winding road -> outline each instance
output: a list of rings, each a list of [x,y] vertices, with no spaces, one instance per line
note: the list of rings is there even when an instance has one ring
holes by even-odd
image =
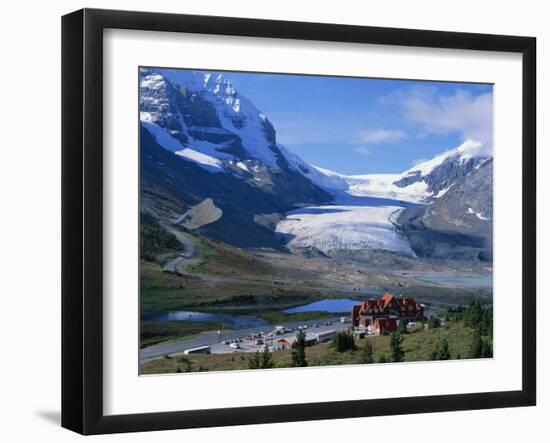
[[[166,230],[175,236],[184,247],[184,252],[178,256],[167,261],[163,266],[163,271],[171,272],[187,278],[191,278],[211,283],[231,283],[249,286],[268,285],[272,283],[270,280],[254,279],[248,279],[236,277],[190,273],[185,272],[181,269],[180,265],[194,258],[198,253],[198,248],[188,235],[181,231],[176,229],[169,224],[164,222],[158,223]],[[325,291],[328,289],[334,290],[346,294],[357,296],[356,290],[353,285],[345,284],[335,284],[329,287],[303,284],[297,285],[286,281],[282,281],[285,287],[291,288],[295,287],[315,291]],[[372,287],[368,289],[372,292],[375,291]]]
[[[184,252],[178,256],[166,262],[163,267],[163,270],[174,273],[179,273],[178,268],[179,264],[192,258],[196,255],[198,251],[196,246],[190,238],[184,233],[174,228],[168,224],[164,222],[158,223],[167,231],[175,236],[180,243],[184,246]]]

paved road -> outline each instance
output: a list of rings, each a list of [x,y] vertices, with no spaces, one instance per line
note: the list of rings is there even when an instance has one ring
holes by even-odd
[[[179,264],[184,262],[192,258],[196,255],[198,251],[196,246],[190,238],[184,233],[174,228],[168,224],[164,222],[160,222],[160,225],[166,230],[175,236],[178,240],[184,247],[184,252],[177,257],[166,262],[163,267],[163,271],[168,271],[174,273],[179,273],[178,268]]]
[[[225,331],[221,334],[216,331],[205,331],[196,337],[175,342],[155,345],[146,348],[140,349],[139,354],[140,362],[146,361],[172,354],[181,353],[187,349],[195,347],[208,345],[213,347],[212,352],[217,353],[240,352],[252,352],[259,349],[260,347],[243,346],[243,349],[238,350],[230,348],[228,345],[223,345],[222,341],[229,340],[233,340],[261,332],[264,336],[275,329],[275,325],[267,325],[263,327],[259,327],[240,329],[233,331]],[[351,323],[340,323],[340,317],[333,317],[321,319],[298,322],[284,323],[280,324],[286,327],[295,329],[299,326],[308,325],[307,332],[319,333],[335,329],[339,330],[348,328]],[[293,336],[296,332],[290,332],[276,337],[276,339]],[[319,327],[314,327],[315,324],[319,324]],[[332,323],[329,325],[325,324],[328,322]]]

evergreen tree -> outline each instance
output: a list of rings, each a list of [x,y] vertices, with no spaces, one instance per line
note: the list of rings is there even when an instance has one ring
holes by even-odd
[[[407,332],[407,330],[408,320],[404,319],[402,319],[399,321],[399,325],[398,330],[401,334],[406,334]]]
[[[487,339],[482,340],[481,357],[484,358],[492,358],[493,356],[493,351],[492,342]]]
[[[474,328],[478,328],[481,324],[483,316],[483,308],[480,301],[476,299],[471,302],[469,306],[466,310],[464,317],[465,325]]]
[[[373,355],[373,349],[371,344],[367,341],[360,355],[360,363],[362,363],[369,364],[374,362]]]
[[[154,217],[149,214],[141,212],[140,217],[140,257],[148,261],[154,261],[157,254],[166,251],[181,250],[182,246],[181,244],[174,235],[168,232],[158,224]]]
[[[248,362],[248,368],[251,369],[260,369],[261,367],[261,359],[260,352],[256,351],[249,357]]]
[[[404,361],[404,352],[401,346],[403,338],[399,332],[395,332],[391,335],[390,346],[390,357],[392,362],[400,362]]]
[[[308,366],[305,353],[305,333],[300,329],[296,336],[296,339],[292,345],[291,355],[292,357],[292,367],[304,367]]]
[[[475,328],[473,333],[472,338],[470,345],[470,358],[480,358],[482,355],[482,341],[481,332],[479,327],[478,327],[476,328]]]
[[[437,316],[431,315],[428,322],[428,329],[432,329],[439,328],[441,325],[440,319]]]
[[[482,320],[481,322],[482,332],[482,336],[486,336],[492,338],[493,326],[493,309],[491,308],[487,308],[483,310]]]
[[[260,351],[257,351],[249,357],[248,361],[248,365],[249,369],[262,369],[273,368],[274,366],[272,355],[267,346],[265,346],[263,351],[260,354]]]
[[[334,337],[331,342],[331,346],[335,351],[340,352],[344,352],[348,350],[353,350],[356,348],[354,338],[352,334],[348,331],[338,331]]]
[[[272,354],[266,344],[262,353],[262,368],[272,368],[274,367],[274,363]]]
[[[451,356],[447,339],[443,338],[442,340],[438,342],[434,348],[434,349],[431,354],[431,360],[450,360]]]
[[[178,362],[183,364],[185,367],[185,372],[192,372],[192,367],[193,363],[186,357],[180,357],[179,359],[178,357]]]
[[[443,339],[440,344],[439,359],[442,360],[450,360],[451,356],[448,343],[447,338],[443,338]]]
[[[456,307],[449,308],[446,313],[446,318],[450,321],[460,321],[464,319],[465,308],[460,305]]]

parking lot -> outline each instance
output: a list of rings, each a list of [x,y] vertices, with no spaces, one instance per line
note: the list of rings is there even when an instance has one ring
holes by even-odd
[[[270,325],[260,328],[251,328],[229,331],[205,331],[198,336],[192,338],[149,346],[140,350],[139,357],[141,362],[163,357],[167,355],[174,355],[181,354],[190,349],[203,346],[210,346],[210,353],[247,353],[264,350],[266,340],[270,348],[275,340],[294,337],[298,328],[302,327],[307,334],[319,334],[334,330],[344,330],[349,328],[350,322],[342,323],[338,316],[328,318],[279,324],[287,330],[277,336],[275,332],[276,325]],[[262,339],[264,344],[256,344],[256,338]],[[251,337],[260,333],[261,337]],[[232,346],[231,342],[239,344]]]
[[[350,325],[349,321],[344,322],[328,320],[328,321],[290,326],[283,326],[285,329],[278,329],[262,330],[235,338],[224,338],[222,333],[219,341],[210,345],[211,349],[211,353],[223,353],[242,352],[246,353],[251,352],[262,351],[266,345],[271,349],[277,341],[285,338],[292,339],[297,333],[300,328],[309,336],[326,333],[332,331],[336,331],[348,329]]]

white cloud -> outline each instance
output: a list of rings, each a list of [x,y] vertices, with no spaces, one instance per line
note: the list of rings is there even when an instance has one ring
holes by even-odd
[[[493,130],[493,96],[491,92],[476,95],[464,90],[458,90],[452,95],[440,95],[436,87],[417,87],[406,90],[400,90],[381,98],[380,101],[385,104],[400,107],[405,111],[405,116],[409,121],[419,124],[426,133],[440,134],[459,133],[463,141],[470,139],[483,143],[482,153],[488,155],[492,154]]]
[[[359,154],[366,156],[370,155],[371,153],[370,148],[367,146],[360,146],[356,148],[355,147],[354,151]]]
[[[407,138],[408,136],[405,132],[397,129],[375,129],[373,130],[361,131],[359,135],[359,139],[364,142],[376,144],[385,143],[389,143],[398,141]]]

